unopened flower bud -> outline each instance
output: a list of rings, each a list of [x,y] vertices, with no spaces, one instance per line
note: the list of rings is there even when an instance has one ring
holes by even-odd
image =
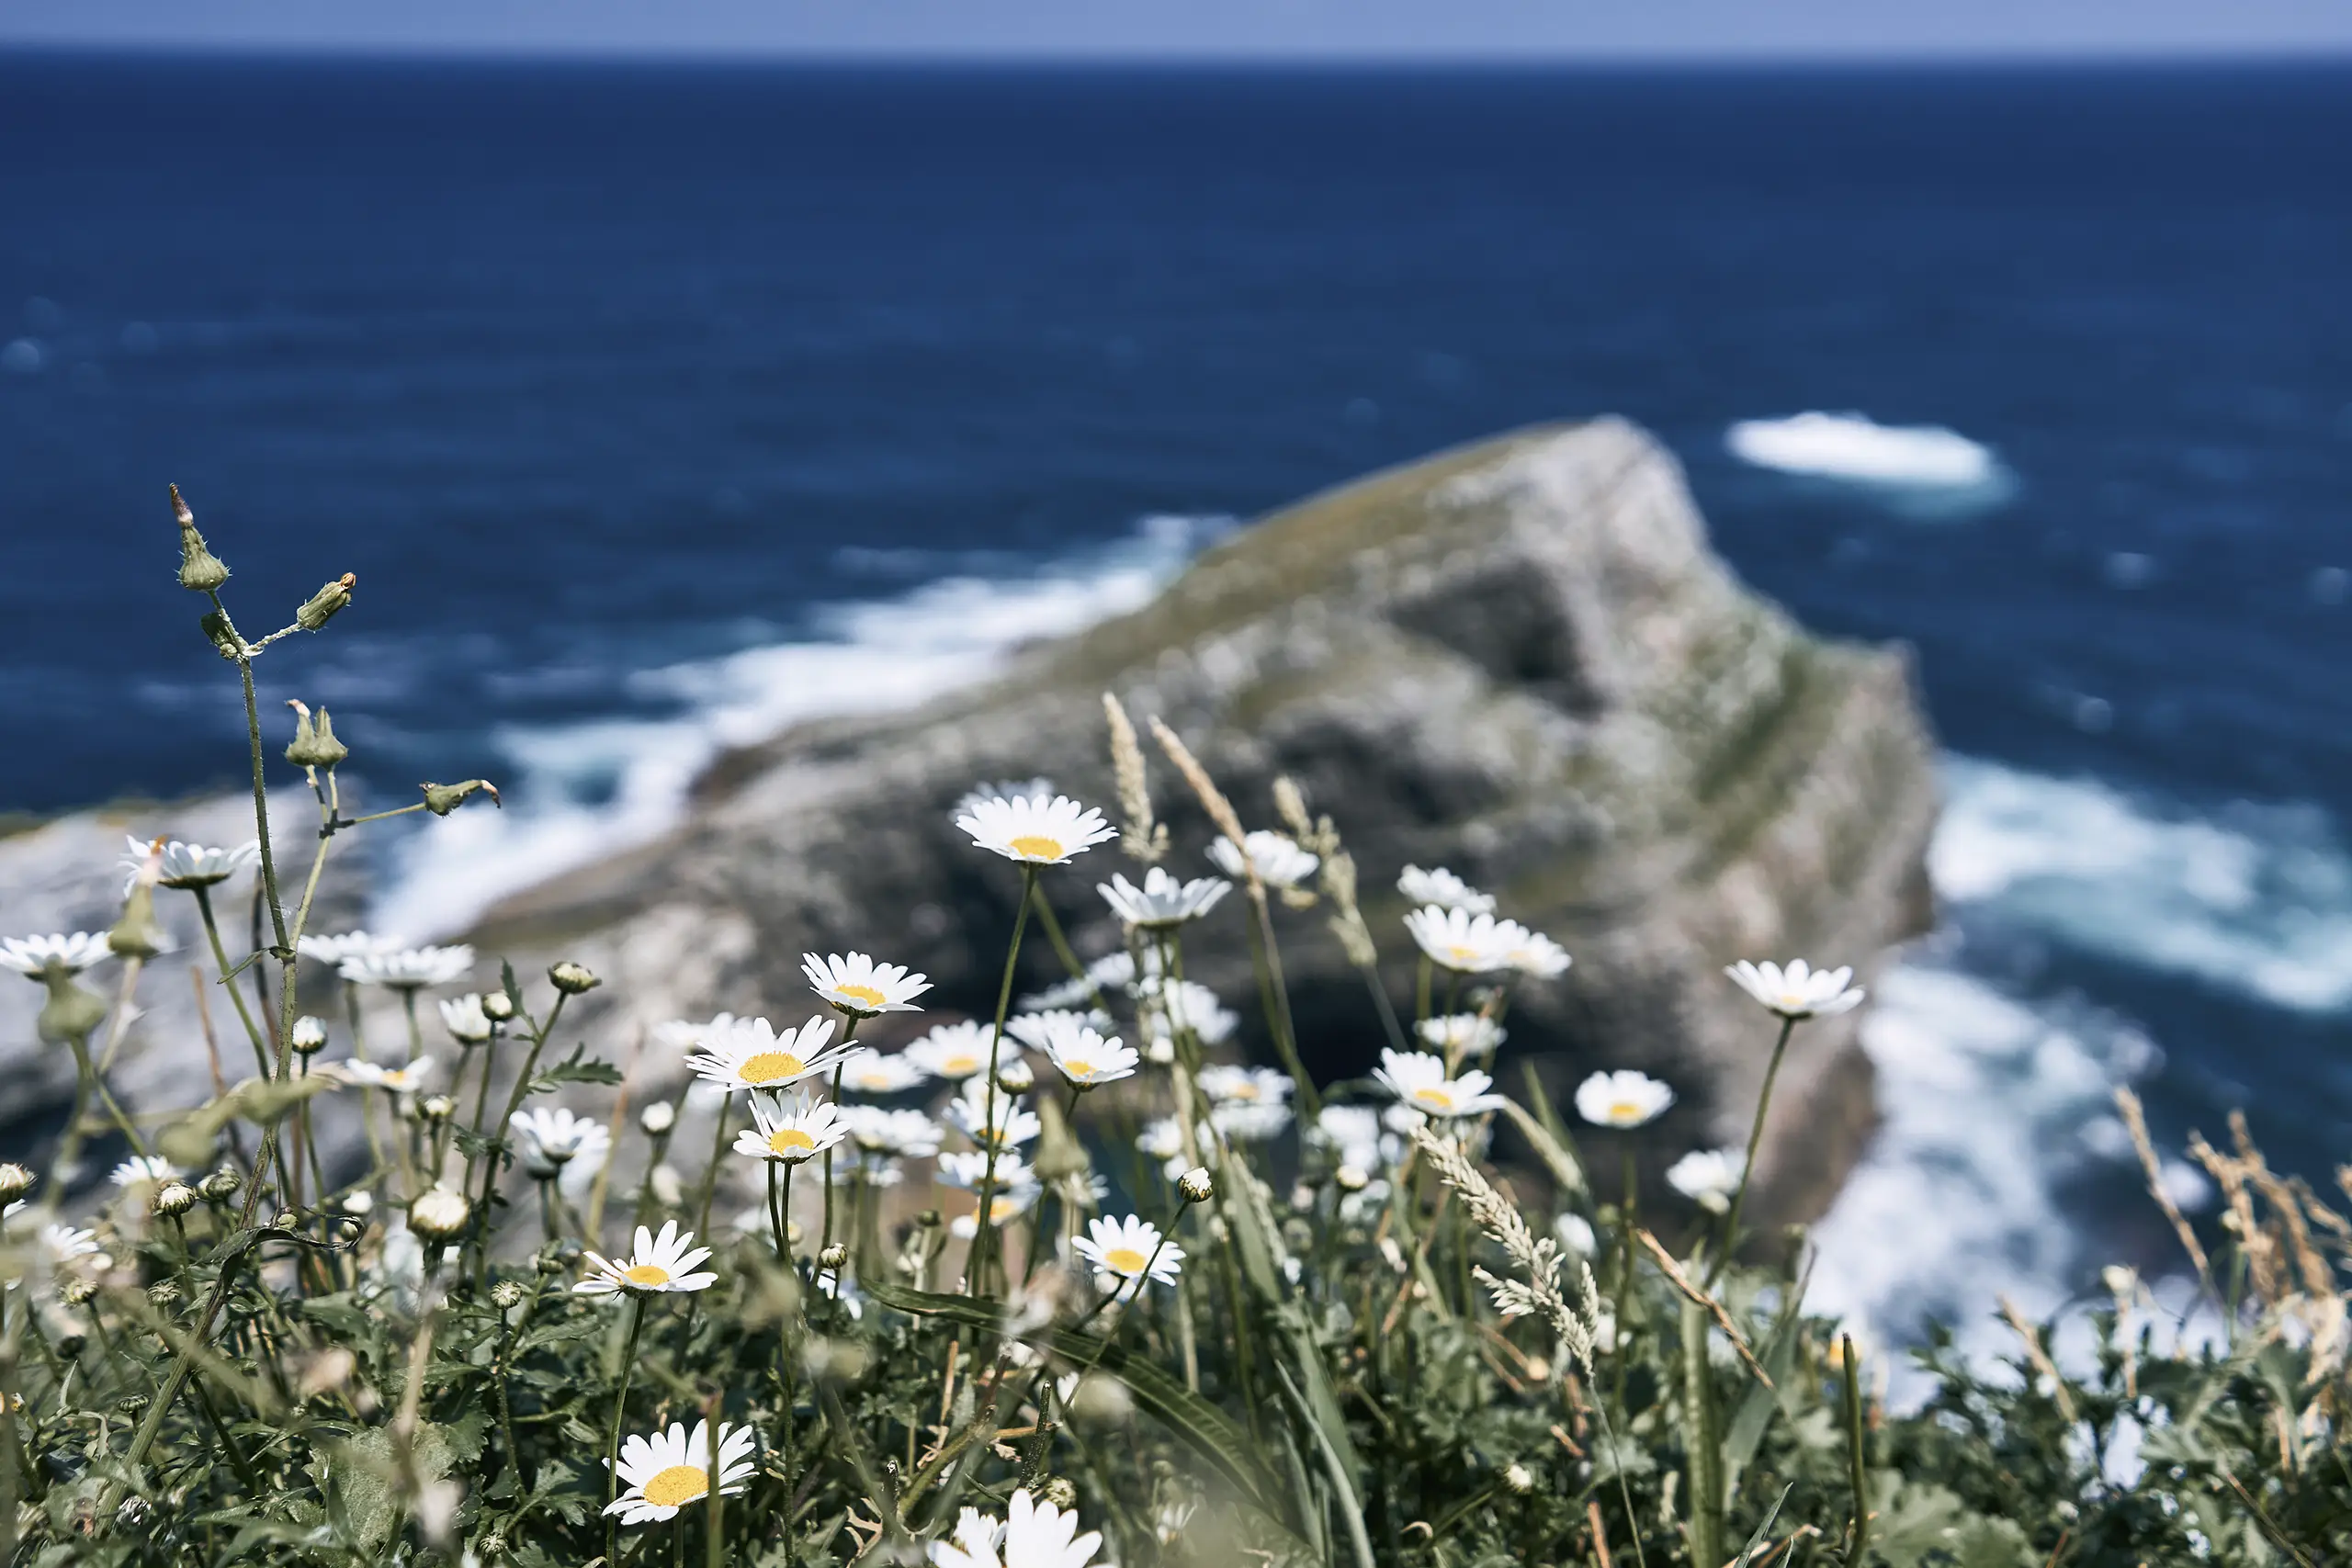
[[[465,1230],[470,1213],[469,1203],[462,1194],[447,1187],[436,1186],[421,1194],[410,1204],[408,1217],[409,1228],[416,1235],[428,1240],[447,1241],[459,1235]]]
[[[1289,1196],[1290,1206],[1296,1212],[1302,1213],[1311,1212],[1315,1206],[1316,1195],[1313,1187],[1302,1182],[1294,1185]]]
[[[997,1075],[997,1086],[1005,1093],[1018,1095],[1029,1091],[1035,1085],[1035,1079],[1034,1071],[1025,1060],[1016,1057],[1001,1063]]]
[[[293,1210],[285,1210],[275,1214],[270,1222],[272,1228],[281,1232],[291,1232],[299,1228],[300,1216]]]
[[[822,1249],[819,1256],[820,1265],[828,1269],[838,1270],[847,1262],[848,1249],[843,1244],[835,1243]]]
[[[207,1176],[198,1185],[199,1193],[208,1200],[218,1201],[225,1200],[234,1195],[242,1186],[242,1179],[236,1171],[222,1168]]]
[[[1040,1495],[1045,1502],[1058,1509],[1068,1510],[1075,1506],[1079,1494],[1074,1484],[1067,1477],[1056,1476],[1046,1481]]]
[[[150,1286],[147,1292],[150,1301],[158,1308],[167,1308],[180,1301],[182,1292],[176,1282],[166,1280]]]
[[[419,1111],[424,1120],[430,1123],[436,1123],[447,1121],[455,1113],[457,1107],[455,1100],[448,1095],[436,1095],[424,1099],[419,1104]]]
[[[447,817],[467,799],[477,793],[487,793],[494,805],[503,808],[503,802],[495,787],[484,779],[472,779],[451,784],[426,782],[421,785],[425,807],[435,816]]]
[[[153,1201],[153,1210],[160,1214],[175,1217],[187,1213],[198,1201],[198,1195],[194,1189],[184,1182],[175,1180],[166,1183],[158,1190]]]
[[[333,616],[350,603],[356,584],[356,574],[347,572],[340,578],[325,584],[298,609],[295,615],[296,624],[305,630],[314,632],[323,627]]]
[[[572,995],[582,994],[601,985],[601,979],[584,966],[575,962],[562,961],[552,965],[548,972],[549,980],[559,991]]]
[[[345,1195],[341,1201],[341,1206],[346,1214],[364,1217],[371,1213],[375,1202],[371,1192],[364,1189],[352,1191]]]
[[[1513,1462],[1506,1467],[1502,1474],[1503,1483],[1509,1490],[1517,1495],[1525,1495],[1533,1490],[1535,1479],[1532,1472],[1523,1464]]]
[[[307,1056],[313,1055],[322,1049],[327,1042],[327,1030],[323,1020],[314,1015],[305,1015],[297,1019],[290,1035],[290,1045],[297,1054]]]
[[[306,768],[334,767],[348,756],[348,750],[334,733],[329,711],[322,707],[314,714],[297,702],[297,730],[294,739],[286,750],[285,758],[289,763]]]
[[[1334,1180],[1344,1191],[1354,1192],[1363,1190],[1369,1184],[1369,1176],[1362,1168],[1351,1164],[1342,1164],[1334,1172]]]
[[[181,560],[178,578],[182,586],[191,591],[208,592],[217,590],[230,576],[229,569],[211,553],[195,524],[193,514],[175,484],[170,489],[172,504],[180,531]]]
[[[486,994],[481,998],[481,1004],[483,1013],[493,1022],[506,1021],[514,1016],[515,1007],[512,998],[502,991]]]
[[[1215,1181],[1206,1168],[1195,1167],[1182,1173],[1177,1183],[1180,1193],[1187,1202],[1195,1203],[1205,1202],[1215,1195]]]
[[[152,1517],[153,1507],[146,1500],[135,1495],[124,1496],[115,1512],[115,1522],[119,1529],[135,1532],[143,1530]]]
[[[0,1164],[0,1204],[11,1203],[27,1196],[33,1189],[37,1180],[35,1174],[24,1165],[14,1162]]]
[[[67,1304],[78,1306],[87,1303],[96,1293],[98,1288],[96,1281],[85,1277],[74,1277],[67,1280],[62,1287],[61,1295]]]
[[[502,1280],[491,1288],[490,1296],[492,1303],[503,1311],[511,1310],[523,1303],[526,1293],[519,1283],[511,1280]]]
[[[673,1103],[664,1100],[657,1100],[647,1104],[640,1112],[639,1121],[640,1127],[648,1135],[657,1137],[663,1136],[670,1133],[675,1124],[676,1111]]]
[[[654,1198],[665,1207],[675,1208],[681,1205],[684,1194],[683,1178],[674,1167],[665,1162],[654,1167],[650,1174],[650,1183]]]
[[[153,882],[143,873],[134,877],[121,917],[107,934],[107,947],[118,955],[128,958],[150,959],[170,949],[171,941],[155,918],[153,907]]]
[[[56,1044],[85,1038],[104,1020],[107,1006],[102,998],[74,983],[69,975],[53,970],[42,977],[50,994],[36,1021],[36,1032],[42,1041]]]
[[[247,651],[245,646],[232,629],[226,615],[217,611],[205,613],[199,621],[199,628],[224,660],[234,662],[244,659]]]

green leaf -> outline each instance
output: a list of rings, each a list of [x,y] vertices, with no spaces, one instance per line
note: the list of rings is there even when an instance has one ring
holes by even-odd
[[[544,1069],[532,1084],[532,1093],[548,1092],[563,1084],[579,1083],[609,1086],[618,1085],[623,1079],[618,1068],[600,1058],[584,1058],[584,1046],[575,1046],[571,1056]]]
[[[1749,1568],[1793,1487],[1793,1482],[1784,1487],[1735,1562],[1734,1568]]]
[[[1014,1337],[1036,1350],[1052,1350],[1119,1380],[1141,1407],[1241,1490],[1251,1504],[1269,1513],[1267,1479],[1272,1472],[1245,1432],[1218,1409],[1153,1362],[1096,1335],[1049,1326]],[[989,1332],[1004,1333],[1005,1325],[1001,1306],[966,1297],[915,1291],[876,1281],[863,1286],[866,1296],[887,1308],[914,1315],[940,1317]]]

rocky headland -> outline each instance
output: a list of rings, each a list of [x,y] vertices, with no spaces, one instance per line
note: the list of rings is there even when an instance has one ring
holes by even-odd
[[[1713,552],[1673,457],[1630,424],[1611,420],[1522,431],[1372,476],[1277,513],[1209,550],[1144,609],[1020,652],[984,680],[917,708],[805,724],[721,761],[674,831],[505,901],[474,933],[489,976],[503,953],[526,975],[559,955],[583,961],[607,979],[571,1015],[593,1047],[629,1063],[654,1022],[726,1010],[794,1021],[810,1011],[799,954],[857,947],[928,973],[933,1013],[989,1010],[1020,879],[952,827],[952,805],[978,781],[1035,777],[1112,809],[1102,692],[1181,733],[1254,827],[1275,827],[1271,785],[1286,773],[1336,822],[1363,873],[1364,911],[1385,949],[1390,994],[1409,1007],[1414,969],[1394,880],[1404,863],[1451,866],[1576,955],[1566,976],[1518,990],[1505,1061],[1531,1060],[1556,1089],[1595,1066],[1639,1066],[1673,1081],[1684,1097],[1656,1134],[1661,1148],[1739,1142],[1771,1041],[1771,1024],[1719,972],[1732,958],[1803,956],[1871,971],[1933,916],[1922,860],[1936,812],[1931,742],[1903,650],[1819,639],[1741,584]],[[1758,1168],[1758,1215],[1801,1220],[1824,1207],[1872,1124],[1871,1075],[1850,1014],[1799,1032]],[[124,830],[238,840],[237,802],[209,802],[129,819],[84,812],[0,841],[9,931],[102,926],[112,919]],[[1306,1059],[1319,1077],[1359,1076],[1377,1061],[1381,1025],[1320,912],[1276,912]],[[117,1077],[140,1105],[192,1103],[210,1084],[186,974],[151,976]],[[12,1055],[7,1115],[23,1128],[61,1111],[72,1073],[32,1043],[38,987],[0,986],[0,1052]],[[1093,884],[1134,865],[1107,845],[1048,877],[1049,894],[1081,955],[1108,952],[1118,936]],[[1236,907],[1187,945],[1188,970],[1249,1015],[1253,991]],[[1155,754],[1154,801],[1174,831],[1173,866],[1202,875],[1210,829],[1172,772]],[[1023,984],[1042,987],[1063,974],[1048,946],[1028,947]],[[644,1061],[646,1083],[674,1080],[675,1064]],[[215,1009],[223,1051],[237,1047],[233,1021]]]

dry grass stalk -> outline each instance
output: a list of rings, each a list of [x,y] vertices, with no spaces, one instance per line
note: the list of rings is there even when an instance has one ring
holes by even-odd
[[[1115,695],[1106,691],[1102,699],[1110,730],[1110,750],[1117,795],[1125,819],[1121,834],[1122,846],[1131,858],[1147,864],[1159,863],[1167,853],[1170,840],[1166,825],[1156,820],[1150,799],[1145,759],[1136,731]]]
[[[1240,857],[1243,873],[1252,901],[1263,907],[1266,890],[1246,849],[1246,833],[1232,805],[1182,740],[1156,715],[1149,723],[1156,740],[1194,793],[1215,827],[1230,841]]]
[[[2070,1423],[2077,1419],[2077,1411],[2064,1381],[2042,1343],[2039,1332],[2023,1314],[2010,1297],[2004,1293],[1997,1299],[2002,1316],[2022,1342],[2029,1360],[2038,1374],[2049,1380],[2052,1389],[2054,1400],[2063,1416]]]
[[[2209,1258],[2190,1225],[2165,1187],[2161,1161],[2148,1131],[2142,1101],[2130,1088],[2118,1087],[2113,1095],[2143,1167],[2150,1195],[2171,1224],[2184,1250],[2211,1289],[2211,1271]]]
[[[1747,1341],[1720,1303],[1704,1290],[1692,1283],[1678,1263],[1650,1231],[1641,1230],[1637,1235],[1670,1283],[1689,1300],[1707,1310],[1719,1327],[1723,1329],[1748,1371],[1769,1390],[1774,1387],[1773,1382],[1754,1356]]]

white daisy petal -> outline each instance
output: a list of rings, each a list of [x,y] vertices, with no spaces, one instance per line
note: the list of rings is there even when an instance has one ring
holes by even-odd
[[[977,846],[1022,863],[1041,865],[1067,863],[1071,857],[1116,836],[1098,808],[1085,807],[1068,796],[1055,795],[1049,800],[1038,795],[1026,795],[1010,798],[997,797],[971,804],[954,819]]]

